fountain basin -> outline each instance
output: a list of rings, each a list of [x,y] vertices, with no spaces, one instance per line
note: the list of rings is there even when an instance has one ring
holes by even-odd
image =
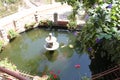
[[[48,44],[44,45],[44,48],[47,50],[51,51],[55,50],[59,48],[59,43],[58,42],[54,42],[52,47],[48,47]]]
[[[44,44],[45,49],[51,51],[55,50],[59,48],[59,43],[57,41],[56,37],[53,36],[52,33],[49,33],[49,36],[44,40],[48,43],[45,45]]]

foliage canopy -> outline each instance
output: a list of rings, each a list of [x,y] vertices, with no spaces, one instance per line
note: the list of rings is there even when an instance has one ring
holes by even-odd
[[[114,1],[108,4],[109,3],[104,3],[100,5],[97,5],[93,8],[89,9],[88,13],[89,17],[87,22],[86,23],[86,24],[82,30],[80,36],[79,34],[79,39],[81,43],[81,50],[83,51],[87,51],[91,54],[94,55],[96,53],[101,53],[101,56],[105,56],[107,55],[113,59],[111,60],[116,60],[117,62],[120,58],[120,53],[119,55],[120,49],[119,45],[120,41],[120,29],[119,31],[120,23],[120,11],[119,13],[120,7],[120,2],[116,0],[117,1]]]
[[[83,28],[79,35],[78,34],[78,39],[80,43],[80,46],[81,50],[79,51],[87,51],[90,55],[94,55],[100,52],[101,56],[106,56],[106,55],[114,61],[120,62],[120,49],[119,45],[120,41],[120,9],[120,1],[118,0],[79,0],[81,1],[75,0],[60,0],[63,2],[61,3],[66,3],[71,6],[73,7],[74,18],[77,13],[77,11],[80,7],[79,8],[79,4],[83,4],[83,8],[86,10],[88,18],[87,16],[87,19],[86,24]]]

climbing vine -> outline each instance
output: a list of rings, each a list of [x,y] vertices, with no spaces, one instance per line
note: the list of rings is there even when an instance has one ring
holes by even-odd
[[[93,8],[89,9],[89,17],[87,22],[86,23],[86,24],[82,30],[79,36],[79,39],[81,47],[81,51],[86,51],[91,55],[95,55],[93,54],[100,53],[102,57],[107,55],[109,59],[110,57],[112,61],[116,61],[119,62],[120,58],[120,48],[118,44],[120,43],[120,29],[119,31],[120,25],[120,11],[119,13],[120,7],[120,2],[118,0],[114,1],[114,0],[110,3],[104,3],[100,5],[97,5]]]
[[[95,54],[100,53],[102,57],[107,55],[109,59],[110,57],[112,61],[116,61],[116,62],[120,63],[120,49],[119,45],[120,41],[120,9],[120,4],[119,0],[78,0],[60,0],[63,2],[61,3],[66,3],[71,6],[73,7],[73,12],[74,16],[70,18],[75,20],[75,15],[79,14],[77,13],[80,7],[79,4],[81,4],[82,2],[83,6],[81,6],[85,9],[88,15],[87,14],[87,19],[86,24],[83,28],[79,35],[78,36],[78,41],[80,42],[79,47],[80,45],[80,51],[87,51],[90,55],[94,56]]]

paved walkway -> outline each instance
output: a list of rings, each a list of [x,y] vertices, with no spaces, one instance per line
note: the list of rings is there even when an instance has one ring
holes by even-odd
[[[49,17],[49,16],[54,14],[55,12],[59,14],[62,14],[66,12],[70,12],[71,11],[71,7],[67,5],[66,4],[62,5],[59,3],[53,3],[55,4],[43,5],[38,7],[27,9],[22,10],[16,13],[6,17],[0,19],[0,24],[4,24],[6,21],[9,22],[12,20],[18,19],[22,17],[24,17],[28,15],[28,18],[30,14],[34,14],[37,10],[39,12],[37,13],[41,16],[47,18],[45,17]]]
[[[49,20],[53,20],[53,15],[54,13],[58,13],[58,20],[68,20],[67,17],[70,13],[72,9],[71,7],[66,4],[61,5],[61,3],[53,3],[55,4],[43,5],[41,6],[28,9],[25,9],[18,12],[14,14],[1,19],[0,20],[0,27],[4,27],[6,25],[10,23],[14,20],[18,20],[22,18],[31,17],[29,16],[31,15],[35,16],[34,15],[36,11],[38,12],[38,16],[40,20],[49,19]],[[81,23],[79,24],[83,24],[86,22],[83,20],[78,21]],[[32,20],[31,18],[28,18],[28,21],[27,22],[29,22],[29,20]],[[24,23],[23,23],[21,24],[26,24]]]

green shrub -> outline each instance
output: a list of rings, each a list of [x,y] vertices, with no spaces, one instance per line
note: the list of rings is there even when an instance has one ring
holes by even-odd
[[[77,27],[77,22],[75,21],[69,21],[69,23],[67,25],[68,29],[76,29]]]
[[[35,22],[31,22],[33,23],[29,23],[25,24],[24,28],[27,30],[33,28],[35,24]]]
[[[3,59],[5,60],[0,60],[0,66],[3,67],[7,68],[7,69],[15,71],[16,69],[17,71],[17,67],[10,62],[9,62],[7,58]]]
[[[11,39],[15,38],[18,34],[15,30],[11,29],[10,31],[9,29],[8,35],[9,39]]]
[[[120,63],[120,53],[119,55],[120,49],[120,45],[119,47],[120,41],[120,17],[119,19],[120,15],[119,11],[120,9],[120,2],[119,1],[113,2],[110,4],[105,3],[97,6],[95,8],[89,9],[89,17],[87,21],[85,26],[83,28],[80,35],[79,34],[80,48],[81,51],[85,51],[86,53],[86,50],[89,54],[94,56],[96,54],[100,54],[102,58],[103,57],[107,56],[107,58],[112,60],[113,61]]]
[[[38,23],[40,23],[40,25],[47,26],[52,26],[53,24],[54,23],[50,20],[42,20]]]

